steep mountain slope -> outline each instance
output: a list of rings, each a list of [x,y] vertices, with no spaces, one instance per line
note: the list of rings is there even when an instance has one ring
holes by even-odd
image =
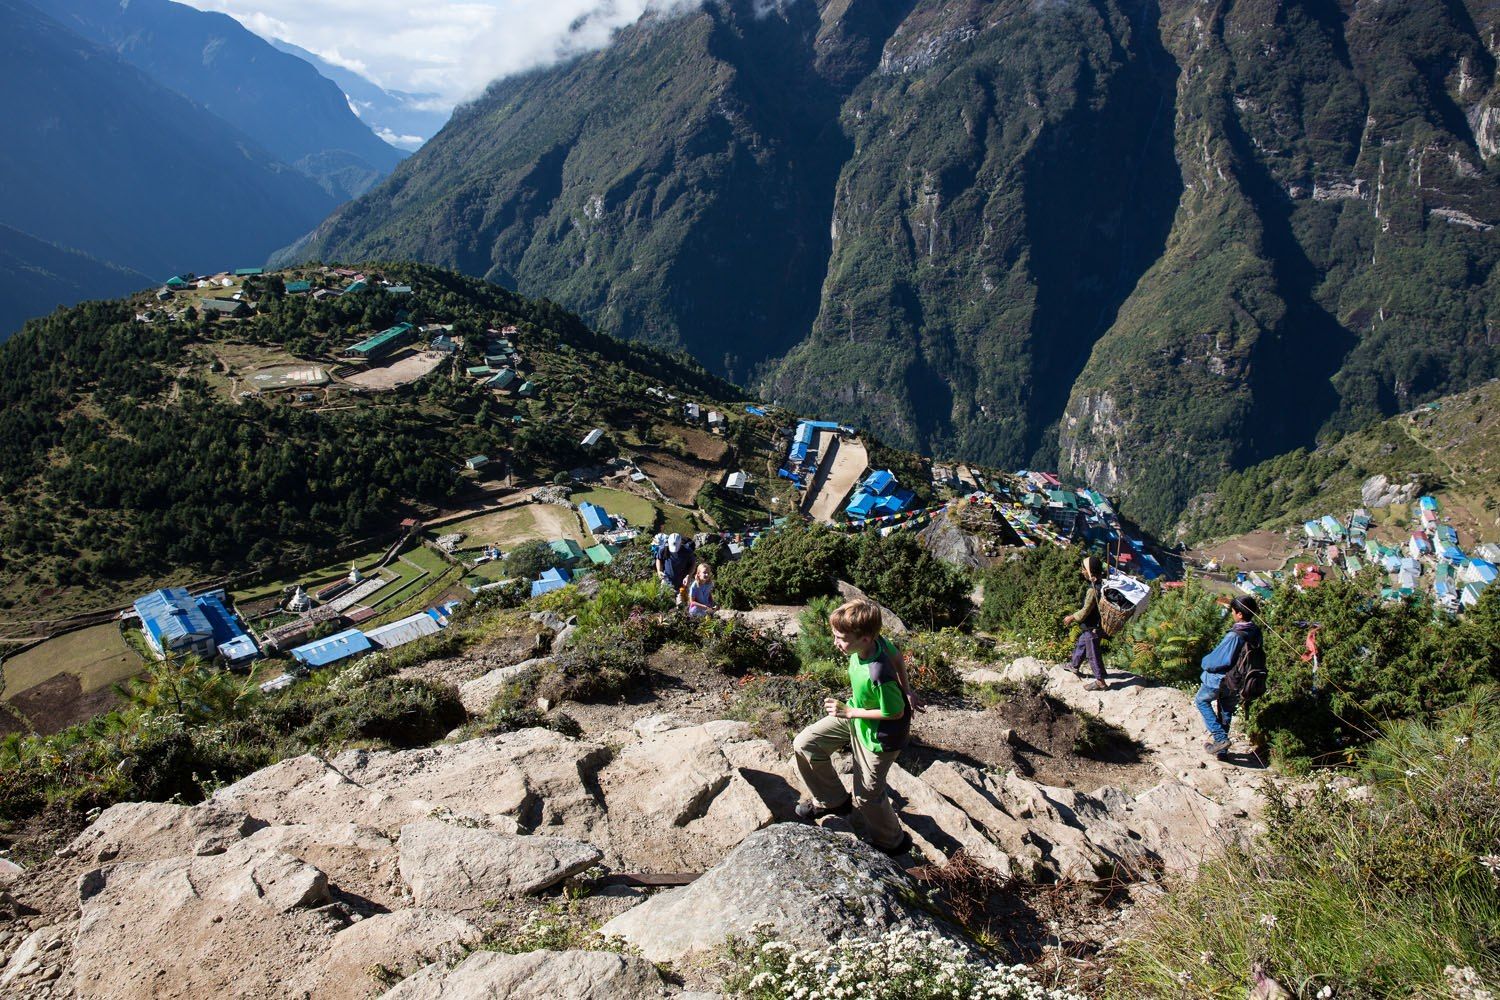
[[[401,158],[401,152],[379,138],[355,116],[338,87],[296,56],[281,52],[225,14],[201,11],[170,0],[37,0],[38,7],[78,34],[113,51],[157,81],[211,110],[273,154],[315,180],[339,201],[359,195],[389,173]]]
[[[150,285],[153,281],[147,276],[102,262],[83,254],[47,243],[4,225],[0,225],[0,342],[20,329],[25,320],[91,297],[116,297]]]
[[[449,110],[443,108],[438,94],[413,93],[385,88],[356,72],[329,62],[310,51],[283,40],[271,39],[270,44],[279,50],[295,56],[310,64],[323,76],[338,86],[359,118],[383,139],[400,149],[411,150],[419,147],[421,141],[431,138],[449,119]]]
[[[0,130],[7,138],[0,159],[0,222],[35,236],[161,278],[182,269],[204,270],[263,261],[267,253],[317,222],[336,202],[311,180],[277,160],[231,126],[19,0],[0,0],[0,60],[6,67],[6,99],[0,106]]]
[[[1238,0],[1206,12],[1185,4],[1164,9],[1165,41],[1183,69],[1177,100],[1177,146],[1185,187],[1166,251],[1138,285],[1075,385],[1061,434],[1063,464],[1098,481],[1128,488],[1146,522],[1164,526],[1190,495],[1224,471],[1312,442],[1322,428],[1346,428],[1500,372],[1492,325],[1500,319],[1500,244],[1492,227],[1500,221],[1500,123],[1492,46],[1499,7],[1485,3],[1331,4]]]
[[[1500,372],[1493,334],[1500,211],[1500,120],[1492,45],[1500,6],[1486,0],[1342,5],[1333,0],[1244,0],[1033,4],[1019,0],[843,0],[760,9],[720,2],[671,22],[648,17],[606,51],[495,86],[381,188],[332,217],[300,251],[319,256],[404,255],[441,262],[564,302],[612,333],[681,345],[732,377],[754,373],[770,397],[872,427],[896,442],[988,462],[1058,464],[1122,493],[1148,527],[1166,527],[1189,497],[1224,472]]]

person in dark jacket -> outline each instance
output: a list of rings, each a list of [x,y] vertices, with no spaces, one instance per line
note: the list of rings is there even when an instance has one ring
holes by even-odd
[[[1100,648],[1103,637],[1099,608],[1102,584],[1105,575],[1103,563],[1097,556],[1089,555],[1083,561],[1081,572],[1087,584],[1082,607],[1077,611],[1063,617],[1064,625],[1078,624],[1082,627],[1072,657],[1071,666],[1075,674],[1081,674],[1082,661],[1087,657],[1093,672],[1094,681],[1086,686],[1086,690],[1099,691],[1108,689]]]
[[[1228,732],[1237,703],[1233,696],[1221,690],[1223,679],[1236,662],[1245,643],[1258,648],[1262,642],[1261,630],[1254,620],[1259,614],[1258,603],[1253,596],[1238,596],[1229,604],[1233,625],[1218,645],[1201,662],[1201,686],[1195,700],[1210,737],[1204,745],[1205,752],[1223,759],[1232,744]]]

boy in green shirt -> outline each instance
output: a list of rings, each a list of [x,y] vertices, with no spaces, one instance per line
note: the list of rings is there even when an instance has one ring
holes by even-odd
[[[836,648],[850,657],[848,668],[852,692],[847,703],[831,697],[825,700],[826,717],[804,729],[794,741],[795,763],[812,799],[798,804],[797,817],[807,823],[827,815],[846,815],[857,809],[876,848],[895,856],[910,850],[912,840],[900,823],[886,793],[886,775],[910,736],[910,710],[901,652],[881,634],[881,610],[869,600],[854,600],[841,605],[829,618]],[[833,752],[847,747],[853,755],[853,796],[846,791],[830,760]]]

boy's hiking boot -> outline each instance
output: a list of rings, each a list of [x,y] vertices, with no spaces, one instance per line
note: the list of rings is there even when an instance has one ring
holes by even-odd
[[[1108,684],[1101,681],[1095,680],[1083,686],[1085,691],[1104,691],[1109,690]]]
[[[829,816],[848,817],[853,811],[852,799],[847,799],[841,805],[827,808],[821,807],[809,800],[800,800],[795,809],[795,814],[798,821],[811,824],[822,818]]]
[[[1204,748],[1205,752],[1221,759],[1225,757],[1231,745],[1230,741],[1226,739],[1218,741],[1212,740],[1204,742]]]
[[[903,855],[912,849],[913,845],[912,839],[909,833],[903,829],[901,835],[901,839],[894,845],[890,847],[882,847],[876,845],[877,849],[889,856],[895,857]]]

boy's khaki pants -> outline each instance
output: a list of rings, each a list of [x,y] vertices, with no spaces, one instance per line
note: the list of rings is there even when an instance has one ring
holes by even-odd
[[[853,757],[853,804],[869,831],[870,838],[877,847],[893,847],[901,841],[902,833],[900,823],[886,793],[886,774],[899,755],[899,750],[876,754],[866,748],[854,734],[850,720],[829,715],[802,730],[794,741],[794,756],[800,775],[815,805],[821,808],[837,807],[849,798],[831,762],[832,752],[849,748]]]

